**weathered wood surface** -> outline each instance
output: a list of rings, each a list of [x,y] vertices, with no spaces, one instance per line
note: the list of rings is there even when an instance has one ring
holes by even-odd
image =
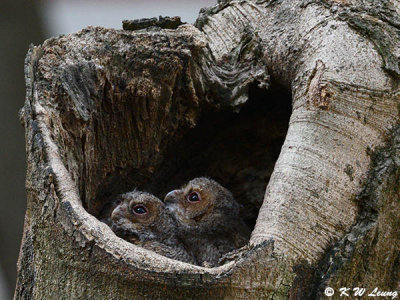
[[[185,24],[174,30],[155,28],[134,31],[88,28],[76,34],[58,37],[30,50],[26,63],[27,97],[21,116],[26,130],[28,168],[27,175],[28,202],[15,299],[76,299],[189,298],[283,298],[301,299],[319,296],[327,284],[335,287],[369,285],[378,277],[381,288],[396,289],[399,283],[399,129],[398,53],[399,45],[399,5],[387,2],[369,6],[362,2],[288,1],[221,1],[216,7],[203,11],[195,26]],[[110,195],[138,186],[161,196],[171,186],[205,171],[226,183],[238,196],[252,219],[262,201],[260,195],[268,182],[263,203],[247,250],[236,260],[217,268],[208,269],[168,259],[130,244],[116,237],[107,226],[96,219]],[[255,132],[252,145],[248,139],[249,132]],[[277,162],[271,159],[279,153]]]

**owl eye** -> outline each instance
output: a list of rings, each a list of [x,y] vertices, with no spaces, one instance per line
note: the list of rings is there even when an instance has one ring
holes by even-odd
[[[148,212],[146,207],[142,205],[137,205],[132,208],[133,213],[139,215],[143,215],[147,213]]]
[[[196,192],[192,192],[187,196],[187,200],[190,202],[199,202],[201,199],[200,195],[198,195],[200,194]]]

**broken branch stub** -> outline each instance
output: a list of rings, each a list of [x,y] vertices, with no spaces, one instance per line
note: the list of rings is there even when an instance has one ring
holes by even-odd
[[[251,40],[246,41],[246,48],[233,54],[228,64],[219,66],[212,61],[202,34],[192,26],[183,26],[175,31],[140,33],[93,28],[86,29],[77,34],[49,40],[39,47],[32,47],[27,58],[26,73],[28,90],[26,103],[21,115],[27,130],[28,162],[29,209],[31,218],[25,232],[24,243],[31,245],[32,237],[47,247],[46,252],[34,246],[24,250],[20,260],[20,268],[29,266],[31,256],[39,266],[49,258],[63,257],[48,274],[45,270],[43,276],[30,291],[17,289],[16,296],[36,292],[42,297],[56,293],[54,289],[40,290],[39,286],[47,286],[50,277],[59,276],[73,282],[81,279],[63,274],[63,264],[71,257],[81,257],[79,264],[86,272],[93,273],[93,279],[102,282],[128,274],[126,280],[133,282],[148,280],[161,287],[154,295],[163,295],[161,290],[175,283],[181,288],[170,295],[181,295],[187,285],[201,289],[210,284],[218,288],[235,279],[242,270],[231,263],[219,268],[208,269],[168,259],[119,239],[107,226],[96,219],[111,196],[126,190],[151,184],[152,177],[173,147],[191,128],[195,127],[203,111],[234,110],[242,105],[252,83],[268,86],[268,76],[256,61],[242,70],[235,71],[235,67],[251,61]],[[249,253],[270,252],[271,246],[253,248]],[[116,292],[117,283],[101,293]],[[267,263],[273,266],[286,263],[275,260]],[[250,258],[240,258],[241,264],[249,264]],[[132,284],[131,290],[145,289]],[[224,294],[230,289],[218,290],[217,294]],[[43,194],[43,185],[47,186],[48,194]],[[238,90],[230,91],[230,86],[237,86]],[[176,281],[176,274],[184,279]],[[242,100],[229,102],[229,98]]]
[[[371,153],[384,144],[399,121],[399,97],[393,51],[394,39],[386,51],[378,51],[379,39],[372,44],[365,35],[350,29],[352,13],[360,17],[360,5],[356,11],[345,4],[253,1],[221,1],[215,8],[203,11],[197,23],[200,30],[190,25],[182,25],[174,30],[153,27],[130,31],[95,28],[87,28],[76,34],[54,38],[30,50],[26,64],[27,96],[22,115],[26,130],[28,165],[27,177],[28,203],[16,293],[18,299],[27,295],[41,298],[67,294],[74,298],[106,299],[117,295],[122,299],[135,295],[142,297],[184,298],[188,297],[295,298],[316,295],[325,282],[341,282],[332,279],[346,264],[343,260],[332,265],[322,263],[332,255],[326,251],[333,245],[340,253],[346,232],[352,232],[360,223],[359,216],[367,212],[355,199],[370,183]],[[238,254],[235,260],[217,268],[204,268],[169,259],[118,239],[108,227],[97,220],[111,196],[136,187],[146,189],[160,197],[171,186],[201,175],[214,175],[231,189],[249,213],[249,222],[257,221],[248,247]],[[369,238],[371,223],[364,234],[350,234],[360,241]],[[396,198],[384,194],[383,208],[390,206]],[[395,23],[390,14],[382,30]],[[346,254],[357,262],[357,252]],[[383,220],[388,220],[388,214],[382,213]],[[343,277],[347,283],[353,279]]]

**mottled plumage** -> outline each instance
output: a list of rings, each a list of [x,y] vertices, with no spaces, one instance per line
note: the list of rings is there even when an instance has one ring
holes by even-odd
[[[239,216],[239,205],[229,191],[214,180],[203,177],[194,179],[180,189],[169,192],[164,199],[167,209],[169,209],[177,222],[177,233],[184,243],[188,251],[194,254],[198,264],[205,266],[213,267],[218,265],[218,260],[226,253],[241,247],[247,244],[251,232]]]
[[[156,197],[148,193],[138,191],[135,191],[119,195],[117,201],[120,202],[112,212],[111,217],[112,221],[111,228],[118,236],[132,243],[170,258],[191,263],[195,263],[194,259],[185,249],[183,245],[179,240],[176,234],[176,223],[174,219],[166,209],[163,202]]]

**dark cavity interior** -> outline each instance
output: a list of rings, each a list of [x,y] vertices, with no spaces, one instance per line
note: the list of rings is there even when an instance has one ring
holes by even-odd
[[[120,172],[109,176],[99,192],[98,197],[112,199],[113,195],[137,188],[154,194],[162,200],[166,193],[181,186],[188,181],[196,177],[205,176],[213,178],[231,191],[242,207],[242,215],[248,225],[253,228],[264,197],[265,189],[268,183],[286,135],[291,111],[291,97],[290,92],[275,84],[271,90],[267,91],[260,89],[254,84],[249,87],[249,101],[241,108],[240,112],[207,110],[202,112],[202,117],[195,128],[189,130],[182,139],[169,148],[162,163],[155,170],[151,177],[138,179],[137,172]],[[98,217],[104,216],[109,209],[107,204]]]

